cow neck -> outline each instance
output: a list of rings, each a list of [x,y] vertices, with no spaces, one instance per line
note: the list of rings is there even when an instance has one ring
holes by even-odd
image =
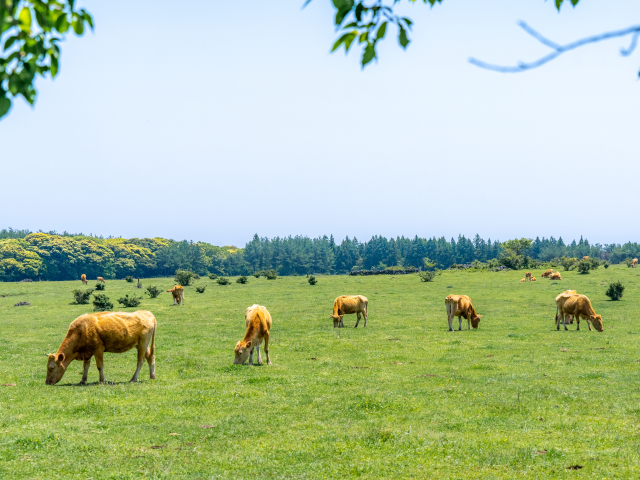
[[[77,343],[77,334],[68,334],[67,335],[60,346],[56,354],[56,358],[59,353],[64,353],[65,357],[62,364],[65,368],[77,357],[78,353],[74,351]]]
[[[246,343],[253,340],[257,335],[258,331],[258,329],[254,322],[250,322],[244,337],[243,342]]]

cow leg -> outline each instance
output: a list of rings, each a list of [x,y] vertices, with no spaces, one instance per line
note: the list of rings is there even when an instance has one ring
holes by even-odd
[[[343,315],[340,315],[339,327],[342,328],[344,327],[343,319]]]
[[[568,330],[566,322],[566,318],[567,314],[565,313],[563,313],[563,323],[565,331],[569,331]]]
[[[154,379],[154,381],[156,377],[155,374],[155,346],[153,343],[146,351],[145,357],[148,363],[150,371],[150,379]],[[154,341],[153,338],[153,334],[152,337],[152,342]]]
[[[138,380],[139,373],[144,363],[147,352],[147,345],[149,339],[142,337],[139,342],[137,348],[137,365],[136,370],[133,376],[129,382],[137,382]]]
[[[99,381],[101,384],[105,383],[104,369],[103,358],[103,351],[95,351],[94,354],[96,362],[96,365],[99,371]]]
[[[472,329],[471,328],[471,323],[470,319],[467,319],[468,323],[468,330]]]
[[[83,373],[82,379],[80,383],[81,384],[86,384],[88,378],[88,374],[90,366],[91,357],[84,359],[83,368],[84,368]]]
[[[462,329],[461,327],[462,323],[462,317],[460,316],[458,317],[459,323],[459,331],[463,330]]]
[[[249,358],[248,364],[251,365],[253,365],[253,358],[254,348],[256,347],[251,347]]]
[[[364,327],[368,326],[367,325],[367,321],[368,317],[366,306],[363,312],[364,318]]]
[[[271,361],[270,361],[268,345],[269,341],[269,333],[267,332],[264,337],[265,341],[265,346],[264,348],[266,356],[267,364],[267,365],[271,365]]]
[[[354,328],[357,328],[358,325],[361,317],[360,314],[360,312],[356,312],[357,316],[357,320]]]
[[[260,351],[260,344],[259,342],[256,346],[257,352],[257,363],[258,365],[262,365],[262,361]]]
[[[586,320],[589,330],[590,331],[592,331],[591,323],[589,317],[587,317]],[[577,317],[578,319],[578,324],[579,322],[579,317]]]
[[[185,301],[184,297],[184,293],[182,291],[180,296],[181,300],[181,306],[184,305]]]
[[[453,315],[448,315],[448,319],[449,331],[453,331]]]

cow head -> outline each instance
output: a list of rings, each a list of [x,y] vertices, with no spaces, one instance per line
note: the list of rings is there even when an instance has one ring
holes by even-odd
[[[47,366],[46,385],[53,385],[59,382],[63,376],[66,370],[66,367],[63,363],[65,357],[64,353],[60,353],[55,355],[52,354],[48,354]]]
[[[479,325],[482,315],[472,314],[470,317],[471,324],[474,329],[477,329]]]
[[[247,360],[249,356],[252,345],[252,341],[245,342],[240,340],[235,347],[235,356],[233,364],[236,365],[240,365],[244,364]]]
[[[334,327],[335,328],[340,326],[341,318],[341,316],[340,315],[336,315],[330,314],[329,316],[333,319]]]
[[[593,326],[597,331],[602,332],[603,330],[603,324],[601,315],[592,315],[594,316],[590,316],[590,320]]]

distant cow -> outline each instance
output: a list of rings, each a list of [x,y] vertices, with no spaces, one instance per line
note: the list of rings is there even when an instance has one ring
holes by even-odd
[[[555,280],[561,280],[562,278],[560,273],[559,272],[555,272],[550,275],[550,279]]]
[[[537,280],[536,277],[532,277],[531,280],[532,281],[536,281]]]
[[[525,277],[525,279],[531,281],[532,276],[531,272],[526,272]]]
[[[564,304],[568,298],[577,294],[576,290],[567,290],[557,296],[556,296],[555,300],[557,307],[556,315],[555,320],[558,327],[561,318],[564,322]],[[571,318],[569,323],[573,323],[573,318]]]
[[[174,302],[173,305],[177,304],[180,305],[184,305],[185,301],[184,296],[184,291],[183,287],[179,285],[175,285],[172,289],[166,291],[172,293],[173,298]]]
[[[519,281],[521,282],[525,282],[526,280],[527,279],[523,278]]]
[[[267,361],[267,365],[271,365],[268,346],[269,342],[269,334],[272,324],[271,316],[266,307],[255,304],[248,308],[245,315],[246,323],[246,332],[243,340],[239,341],[235,348],[235,353],[234,364],[244,364],[248,356],[249,365],[253,365],[253,354],[254,348],[257,348],[257,360],[258,364],[262,364],[260,352],[260,345],[263,339],[265,343],[264,349]]]
[[[86,274],[82,274],[81,276],[81,280],[83,284],[87,284],[88,282],[86,276]]]
[[[346,314],[357,314],[357,320],[355,326],[356,329],[361,318],[361,312],[364,317],[364,327],[367,327],[367,315],[368,299],[362,295],[348,296],[344,295],[336,298],[334,302],[333,310],[333,314],[329,315],[333,320],[334,327],[344,327],[343,320],[343,316]]]
[[[450,295],[445,298],[445,303],[447,310],[448,321],[449,327],[449,331],[453,331],[453,320],[454,316],[457,316],[459,321],[459,332],[462,328],[462,317],[467,318],[469,330],[472,325],[474,329],[477,329],[482,316],[477,314],[469,297],[465,295]]]
[[[106,284],[106,283],[103,277],[97,277],[97,281],[101,283]]]
[[[548,278],[552,273],[553,275],[553,269],[550,269],[546,271],[540,276],[543,278]]]
[[[156,320],[150,311],[137,311],[133,313],[123,312],[101,312],[82,315],[72,322],[65,337],[56,354],[48,354],[46,384],[51,385],[58,383],[61,379],[70,363],[74,360],[84,360],[84,369],[81,384],[86,384],[91,357],[95,356],[101,384],[105,382],[103,363],[103,356],[104,352],[117,353],[122,353],[137,347],[137,368],[130,382],[136,382],[145,358],[150,366],[150,379],[155,379],[155,338]]]
[[[635,268],[638,264],[638,260],[639,259],[635,258],[633,259],[632,260],[632,268]]]
[[[602,317],[596,314],[589,299],[584,295],[574,295],[567,299],[564,304],[563,309],[564,313],[563,318],[563,322],[565,330],[568,330],[566,326],[566,315],[569,315],[575,319],[577,324],[577,331],[579,331],[580,318],[586,319],[590,331],[592,330],[591,323],[597,331],[602,332],[603,328]],[[560,325],[558,323],[558,330],[560,329]]]
[[[583,260],[589,260],[590,258],[590,256],[583,256]]]

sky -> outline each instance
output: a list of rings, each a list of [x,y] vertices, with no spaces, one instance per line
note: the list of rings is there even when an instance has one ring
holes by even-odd
[[[535,59],[550,52],[515,24],[522,19],[555,42],[564,43],[597,33],[640,24],[640,3],[636,0],[582,0],[575,9],[568,5],[559,14],[551,1],[532,0],[481,2],[474,0],[446,0],[436,7],[404,1],[396,8],[416,22],[407,51],[400,49],[392,27],[379,49],[379,61],[361,70],[358,51],[329,53],[335,36],[331,0],[314,0],[303,10],[303,0],[189,1],[180,5],[164,0],[85,0],[81,5],[94,15],[95,31],[80,38],[69,36],[63,44],[58,78],[37,80],[38,97],[34,108],[18,99],[9,115],[0,121],[1,228],[66,231],[129,237],[163,237],[242,246],[256,234],[269,237],[295,235],[369,238],[373,235],[437,237],[475,236],[494,239],[560,236],[567,242],[582,235],[593,243],[640,241],[640,222],[634,218],[639,200],[640,150],[640,51],[623,58],[618,49],[629,46],[629,38],[611,40],[575,50],[534,71],[500,75],[468,64],[469,56],[506,65]]]

